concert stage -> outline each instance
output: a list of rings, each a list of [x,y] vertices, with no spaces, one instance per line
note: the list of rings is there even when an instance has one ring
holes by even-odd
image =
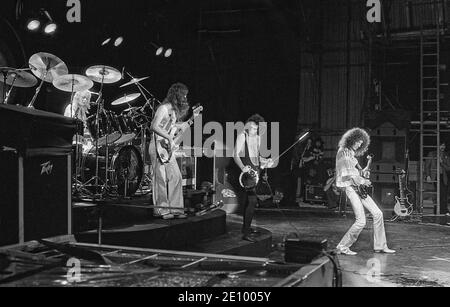
[[[187,210],[188,219],[163,220],[152,216],[151,196],[147,195],[127,200],[108,200],[92,203],[74,203],[74,233],[78,242],[93,243],[99,243],[98,231],[100,222],[102,226],[101,244],[145,248],[152,248],[226,254],[260,257],[270,254],[272,244],[270,232],[264,229],[258,229],[259,233],[254,244],[243,240],[241,232],[242,223],[227,223],[227,212],[214,207],[201,210]]]
[[[283,260],[273,259],[272,233],[261,227],[257,227],[259,234],[255,236],[256,242],[252,243],[241,239],[241,231],[242,222],[234,220],[235,216],[228,216],[224,211],[217,209],[198,216],[192,216],[182,220],[168,220],[157,219],[142,213],[152,211],[135,203],[103,205],[103,215],[112,217],[108,223],[114,224],[114,214],[122,216],[123,221],[130,220],[139,214],[148,218],[132,225],[107,227],[102,232],[102,245],[97,245],[98,235],[97,230],[84,231],[73,236],[49,239],[59,245],[46,242],[32,242],[8,248],[0,249],[0,260],[5,260],[4,274],[0,275],[0,285],[13,286],[128,286],[163,287],[327,287],[333,286],[334,269],[331,261],[326,257],[317,256],[313,261],[306,263],[287,263]],[[69,273],[66,262],[69,258],[81,260],[82,271],[81,278],[78,282],[72,282],[64,277]],[[91,209],[98,214],[98,208],[92,204],[75,204],[74,217],[77,211]],[[11,271],[7,257],[20,260],[19,264]]]
[[[373,253],[373,238],[372,221],[369,217],[366,226],[352,250],[359,254],[355,256],[339,256],[343,277],[343,287],[450,287],[450,281],[450,254],[449,249],[450,227],[425,222],[386,221],[386,231],[389,247],[397,251],[396,255],[378,254]],[[354,222],[354,217],[350,213],[345,217],[338,213],[331,210],[304,210],[291,208],[280,211],[273,209],[258,209],[255,218],[255,225],[268,229],[272,233],[273,241],[277,248],[271,255],[271,259],[282,259],[284,254],[282,244],[286,236],[295,233],[303,240],[317,240],[328,239],[330,249],[335,248],[346,232]],[[238,222],[240,217],[229,217],[230,221]],[[371,271],[374,267],[377,271]]]

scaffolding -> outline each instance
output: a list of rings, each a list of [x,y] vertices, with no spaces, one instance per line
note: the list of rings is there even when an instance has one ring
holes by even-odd
[[[445,24],[441,16],[442,1],[434,1],[435,31],[424,31],[422,26],[420,38],[420,60],[421,66],[420,75],[420,90],[421,94],[420,101],[420,145],[419,198],[418,213],[423,216],[425,212],[427,200],[431,197],[435,204],[432,203],[432,208],[435,208],[435,213],[439,215],[441,204],[440,196],[441,188],[441,166],[440,162],[441,158],[440,146],[441,142],[442,122],[442,118],[450,113],[446,110],[442,110],[441,105],[442,98],[441,93],[441,69],[442,69],[440,52],[441,46],[441,36],[444,32]],[[431,167],[432,172],[436,174],[435,179],[426,178],[425,167]],[[426,183],[435,185],[436,189],[433,191],[425,191]]]

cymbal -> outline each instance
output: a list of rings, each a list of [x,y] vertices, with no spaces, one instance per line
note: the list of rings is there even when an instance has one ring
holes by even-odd
[[[8,85],[16,87],[27,88],[35,86],[37,83],[37,79],[31,74],[23,70],[19,70],[6,67],[2,67],[1,69],[0,67],[0,82],[5,83],[5,79],[4,78],[1,74],[5,73],[7,74],[6,83]]]
[[[116,106],[131,102],[140,97],[142,95],[139,93],[133,93],[135,94],[124,95],[124,97],[122,97],[116,100],[111,104],[114,106]]]
[[[62,91],[69,92],[78,92],[85,91],[90,89],[94,86],[94,82],[85,76],[73,74],[69,74],[67,75],[59,76],[59,77],[53,80],[53,85],[58,89]]]
[[[148,77],[138,78],[134,78],[129,82],[122,85],[119,87],[121,88],[131,85],[138,83],[147,79],[150,78],[149,75]]]
[[[86,72],[86,76],[87,76],[93,81],[99,83],[110,84],[115,83],[122,79],[122,74],[116,69],[112,67],[101,65],[97,65],[99,66],[93,66],[87,69]]]
[[[65,63],[60,59],[54,55],[47,53],[42,52],[33,55],[29,60],[29,66],[33,74],[40,79],[46,82],[52,83],[55,78],[59,76],[68,74],[68,69]]]

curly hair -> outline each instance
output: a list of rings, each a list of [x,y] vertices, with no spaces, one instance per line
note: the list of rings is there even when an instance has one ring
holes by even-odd
[[[177,114],[177,116],[179,119],[185,116],[186,115],[189,108],[189,105],[185,96],[189,91],[188,87],[184,84],[180,83],[174,83],[169,89],[166,97],[163,103],[167,103],[171,104]]]
[[[363,141],[363,143],[357,151],[355,152],[355,156],[359,157],[364,155],[367,151],[370,145],[371,140],[369,135],[366,130],[359,128],[353,128],[345,133],[339,142],[339,148],[342,149],[352,149],[353,145],[357,142],[359,141]]]
[[[258,114],[255,114],[253,115],[249,118],[247,119],[246,124],[252,122],[258,125],[259,124],[265,122],[265,120],[262,116]]]

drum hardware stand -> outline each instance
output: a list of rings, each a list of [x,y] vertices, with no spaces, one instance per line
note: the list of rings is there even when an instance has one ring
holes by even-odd
[[[99,180],[102,180],[99,176],[99,141],[100,127],[99,118],[100,112],[104,112],[103,105],[103,94],[104,76],[102,75],[101,85],[98,98],[96,102],[97,106],[96,118],[95,122],[96,130],[95,153],[96,159],[96,167],[95,176],[83,185],[87,186],[91,182],[95,180],[95,191],[93,197],[93,201],[102,200],[104,195],[103,192],[99,193]],[[105,162],[106,166],[105,171],[105,180],[103,187],[107,188],[108,174],[108,134],[106,134],[106,153]]]
[[[155,101],[156,99],[152,93],[143,86],[140,82],[136,82],[135,84],[143,96],[146,102],[146,103],[144,106],[148,104],[150,100],[152,103],[150,106],[153,113],[155,110]],[[126,73],[130,78],[135,79],[129,72],[126,72]],[[144,91],[151,97],[152,98],[148,98]]]
[[[128,196],[128,185],[129,181],[128,178],[129,172],[127,167],[124,171],[125,180],[124,191],[124,199],[130,199],[132,198]]]
[[[6,99],[6,85],[8,73],[7,71],[3,71],[3,80],[4,78],[3,87],[3,95],[2,100],[3,98],[3,104],[7,104]]]
[[[7,71],[3,71],[3,76],[4,80],[3,87],[3,104],[7,104],[8,100],[8,99],[13,88],[17,77],[17,74],[14,75],[14,78],[11,85],[10,84],[10,88],[7,92],[6,89],[8,72]]]
[[[75,149],[75,184],[74,193],[79,193],[82,186],[80,186],[80,190],[78,185],[79,184],[78,177],[78,173],[80,165],[80,159],[78,150],[79,148],[79,137],[76,133],[75,138],[76,136]],[[74,90],[74,77],[71,78],[73,78],[71,87],[72,87],[70,104],[71,106],[71,118],[74,118],[73,110]],[[78,120],[78,114],[75,114],[75,119]],[[84,128],[84,123],[83,125],[83,130]]]
[[[28,108],[34,108],[34,104],[40,92],[46,78],[48,74],[50,68],[48,63],[47,68],[47,69],[41,81],[39,86],[38,86],[32,99],[28,106]]]
[[[141,195],[146,195],[151,192],[152,188],[152,179],[148,176],[148,172],[146,172],[146,144],[147,146],[146,137],[146,132],[147,128],[146,125],[141,125],[141,130],[140,134],[141,140],[141,151],[143,163],[144,172],[143,173],[143,177],[144,177],[141,182],[139,189],[141,191]],[[148,188],[144,192],[144,184],[147,183]]]

